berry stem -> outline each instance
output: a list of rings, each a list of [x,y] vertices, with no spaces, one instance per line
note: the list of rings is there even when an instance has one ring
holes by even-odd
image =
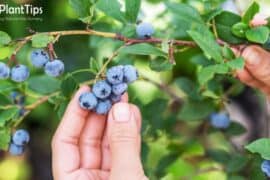
[[[114,52],[103,65],[99,71],[96,75],[95,80],[96,81],[100,78],[105,71],[107,67],[109,64],[113,59],[114,58],[118,55],[121,49],[125,47],[125,45],[122,46],[121,45],[118,49],[117,48]]]

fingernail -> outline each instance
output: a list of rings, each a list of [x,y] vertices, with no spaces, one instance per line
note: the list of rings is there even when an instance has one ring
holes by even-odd
[[[252,52],[248,54],[250,55],[247,57],[247,61],[248,65],[252,66],[256,66],[260,64],[261,63],[261,59],[259,54],[255,51]]]
[[[128,104],[126,103],[120,103],[116,104],[113,108],[113,116],[115,121],[120,122],[125,122],[129,121],[131,114],[130,108]]]

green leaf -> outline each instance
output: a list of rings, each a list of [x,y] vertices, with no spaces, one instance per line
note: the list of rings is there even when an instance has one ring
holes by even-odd
[[[61,119],[62,118],[67,106],[68,106],[69,101],[65,101],[61,102],[58,108],[57,113],[59,119]]]
[[[0,150],[7,150],[11,139],[11,135],[9,130],[5,129],[1,130],[0,131]]]
[[[224,46],[222,49],[222,53],[223,57],[227,60],[230,60],[235,58],[235,56],[232,50],[230,50],[232,49],[227,46]]]
[[[237,136],[241,135],[246,132],[246,128],[242,125],[236,122],[231,122],[230,126],[225,130],[225,133],[230,136]]]
[[[268,27],[264,26],[261,26],[257,27],[250,29],[246,31],[246,37],[249,41],[257,43],[264,44],[266,42],[267,42],[269,35],[270,31]]]
[[[77,89],[78,85],[78,84],[75,79],[72,75],[68,74],[66,78],[62,81],[61,88],[63,95],[67,97],[70,97],[74,92]]]
[[[198,11],[196,9],[189,5],[182,3],[166,3],[166,4],[168,8],[172,13],[177,15],[177,17],[183,20],[188,21],[192,24],[193,23],[204,24],[203,20],[200,15]]]
[[[255,141],[245,147],[248,150],[253,153],[259,153],[263,159],[265,159],[270,160],[270,139],[268,138],[262,138],[260,139]]]
[[[100,62],[104,60],[99,61],[95,59],[92,57],[91,56],[89,63],[90,70],[94,73],[98,73],[98,72],[100,69],[102,65],[102,62]]]
[[[41,34],[37,34],[32,37],[32,46],[38,48],[46,47],[46,46],[54,40],[53,36],[51,36],[45,33],[39,33]]]
[[[178,159],[167,168],[167,172],[171,174],[177,179],[193,174],[195,171],[195,169],[193,165],[187,162],[182,159],[178,158],[180,159]]]
[[[142,44],[137,44],[124,47],[121,51],[121,53],[133,54],[138,55],[153,55],[167,57],[167,54],[160,49],[153,46],[149,44],[145,43],[140,43]]]
[[[212,10],[206,14],[203,15],[203,20],[204,18],[205,22],[208,22],[215,18],[215,17],[223,12],[224,11],[220,8],[218,9],[216,9]]]
[[[111,17],[121,22],[125,22],[125,20],[123,12],[121,12],[121,10],[119,2],[116,0],[99,0],[96,5],[98,6],[96,7],[102,11],[102,12]]]
[[[190,98],[194,100],[200,99],[200,95],[198,91],[198,87],[194,82],[187,78],[181,77],[182,78],[177,78],[175,81],[175,83],[185,94],[189,96],[189,98]]]
[[[224,164],[228,162],[228,160],[230,157],[229,153],[223,150],[215,149],[211,149],[207,151],[207,156],[211,157],[214,161]]]
[[[11,108],[3,111],[0,111],[0,127],[3,127],[7,121],[8,121],[14,117],[18,112],[18,108],[14,107],[15,108]]]
[[[213,113],[214,108],[214,104],[210,101],[207,100],[203,101],[196,101],[190,100],[186,102],[185,103],[180,112],[178,115],[178,116],[181,120],[188,121],[200,120],[207,117],[212,111]]]
[[[7,46],[3,47],[2,48],[0,44],[0,53],[1,51],[0,55],[0,59],[5,59],[11,55],[12,53],[12,49],[11,48]]]
[[[237,58],[233,60],[226,62],[226,65],[232,69],[232,70],[243,69],[245,64],[245,62],[243,58],[241,57],[239,58]]]
[[[216,65],[207,66],[207,67],[201,69],[201,70],[198,74],[198,80],[201,85],[205,84],[206,83],[210,80],[214,78],[215,74],[225,74],[229,72],[229,70],[228,66],[225,65],[227,64],[218,64]]]
[[[3,94],[1,93],[0,92],[0,97],[1,101],[0,102],[0,106],[11,105],[12,103],[13,102],[9,99],[11,98],[9,98]]]
[[[139,13],[141,2],[141,0],[125,0],[125,4],[126,10],[125,14],[128,21],[134,23],[136,22],[138,13]]]
[[[258,3],[257,2],[253,2],[251,5],[244,14],[242,18],[242,21],[247,24],[251,23],[250,22],[257,13],[259,12],[260,8]]]
[[[226,42],[233,44],[240,44],[244,42],[246,41],[233,35],[232,30],[231,30],[233,25],[241,21],[241,17],[233,13],[226,11],[223,12],[215,17],[216,27],[218,35],[219,38]]]
[[[0,47],[1,47],[8,44],[9,42],[10,44],[11,38],[6,32],[0,31]]]
[[[199,29],[187,31],[189,32],[188,33],[192,38],[199,46],[203,51],[206,56],[209,57],[213,58],[216,62],[222,62],[223,60],[220,47],[217,43],[214,37],[211,32],[207,29],[203,27],[197,28]]]
[[[232,155],[228,161],[227,160],[226,166],[226,170],[228,173],[232,173],[237,172],[243,169],[247,163],[248,161],[248,159],[242,155],[238,154],[234,154],[236,155]]]
[[[150,61],[149,65],[151,69],[158,72],[171,70],[173,67],[173,66],[168,60],[168,59],[161,58],[157,58],[155,59]]]
[[[232,33],[236,36],[241,38],[245,38],[246,37],[245,34],[246,32],[249,28],[250,27],[246,24],[242,22],[241,22],[234,24],[232,28]]]
[[[10,91],[11,90],[17,88],[14,86],[15,85],[7,81],[1,81],[0,86],[0,92]]]
[[[90,0],[69,0],[69,3],[72,8],[76,13],[79,17],[83,18],[89,16],[90,14],[90,7],[93,5]]]
[[[39,76],[31,77],[28,82],[29,88],[34,91],[41,94],[49,94],[57,91],[60,90],[60,82],[59,80],[52,77],[47,76],[45,75],[41,75],[43,76]]]

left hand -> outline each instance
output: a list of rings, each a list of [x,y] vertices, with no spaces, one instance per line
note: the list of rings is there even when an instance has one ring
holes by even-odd
[[[128,103],[128,98],[127,94],[123,95],[121,102],[114,105],[107,116],[97,115],[96,113],[87,111],[80,108],[78,101],[80,95],[84,92],[89,91],[89,87],[85,86],[80,88],[71,101],[68,106],[64,116],[55,134],[52,142],[53,172],[54,179],[59,180],[108,180],[106,179],[119,180],[146,180],[140,158],[140,134],[141,118],[139,109],[134,105]]]

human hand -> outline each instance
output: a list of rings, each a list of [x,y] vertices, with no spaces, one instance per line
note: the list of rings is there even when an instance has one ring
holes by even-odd
[[[84,92],[89,91],[89,87],[83,86],[78,91],[69,104],[61,122],[52,140],[52,162],[54,179],[59,180],[105,180],[109,179],[114,180],[146,180],[143,170],[140,158],[140,145],[141,141],[140,137],[141,117],[139,109],[135,105],[129,104],[127,94],[123,95],[121,102],[114,105],[110,111],[108,116],[97,115],[96,113],[87,111],[80,108],[78,101],[79,96]]]
[[[237,77],[244,83],[252,87],[260,89],[263,92],[268,96],[270,96],[270,53],[267,51],[258,46],[253,45],[246,48],[244,50],[241,55],[245,60],[245,65],[244,69],[240,70],[237,71]],[[258,26],[266,24],[267,22],[264,18],[264,16],[257,14],[251,22],[252,27],[253,26]]]

